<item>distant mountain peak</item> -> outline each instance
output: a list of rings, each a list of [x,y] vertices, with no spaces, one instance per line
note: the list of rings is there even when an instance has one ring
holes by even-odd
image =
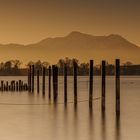
[[[74,31],[65,36],[59,37],[47,38],[39,42],[32,44],[26,45],[10,44],[4,45],[0,45],[0,58],[2,61],[4,57],[5,60],[12,59],[17,59],[25,61],[31,61],[29,60],[35,61],[39,59],[44,61],[45,60],[56,62],[60,58],[70,57],[71,58],[76,58],[80,60],[81,61],[85,61],[85,62],[89,61],[89,59],[93,58],[95,62],[98,62],[104,59],[108,61],[113,61],[114,63],[114,59],[119,58],[123,61],[132,61],[135,63],[140,63],[140,48],[134,44],[130,42],[121,36],[116,34],[107,35],[99,36],[95,36],[91,34],[82,33],[77,31]]]
[[[139,47],[129,41],[125,38],[120,35],[116,34],[111,34],[107,36],[107,40],[108,39],[111,41],[109,42],[113,41],[117,43],[117,42],[123,45],[125,44],[128,45],[133,45],[133,47],[136,46],[134,47]]]
[[[0,44],[0,46],[7,46],[12,48],[13,47],[22,47],[27,45],[13,43],[9,43],[7,44]]]
[[[66,36],[68,37],[76,37],[83,36],[87,36],[90,37],[88,36],[93,37],[93,35],[88,34],[77,31],[73,31]]]
[[[120,35],[116,34],[111,34],[107,36],[108,38],[115,39],[124,39],[127,40]]]
[[[128,41],[120,35],[116,34],[111,34],[107,36],[103,35],[105,36],[95,36],[90,34],[84,33],[77,31],[73,31],[66,36],[66,37],[75,38],[82,38],[80,37],[85,38],[83,37],[88,38],[94,38],[95,39],[100,38],[107,39],[116,40],[120,40],[125,41],[123,40]]]
[[[73,31],[68,34],[69,35],[75,35],[84,34],[78,31]]]
[[[119,41],[117,40],[122,41],[128,41],[120,35],[116,34],[111,34],[107,36],[97,36],[85,33],[78,31],[73,31],[71,32],[65,36],[61,37],[46,38],[42,40],[39,42],[37,43],[43,43],[47,42],[52,41],[55,39],[66,39],[64,38],[74,39],[74,40],[79,38],[83,39],[87,38],[88,39],[104,39],[115,40]]]

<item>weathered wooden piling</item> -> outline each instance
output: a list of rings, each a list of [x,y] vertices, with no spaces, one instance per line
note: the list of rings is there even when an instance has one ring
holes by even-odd
[[[32,65],[32,94],[34,91],[34,65]]]
[[[119,114],[120,114],[120,60],[118,59],[116,59],[116,113]]]
[[[15,91],[15,79],[13,82],[13,91]]]
[[[19,85],[17,80],[16,82],[16,91],[20,90],[19,89]]]
[[[1,81],[1,91],[5,90],[4,89],[4,81]]]
[[[37,70],[37,92],[38,94],[40,90],[39,79],[39,70]]]
[[[55,102],[55,65],[52,65],[52,71],[53,83],[53,98]]]
[[[49,74],[48,72],[49,80],[48,85],[49,95],[49,99],[51,99],[51,67],[50,65],[48,70]]]
[[[54,102],[58,101],[57,100],[58,94],[58,67],[54,65],[52,66],[53,74],[53,94]]]
[[[18,83],[19,88],[18,88],[20,92],[21,90],[21,80],[19,80],[19,85]]]
[[[30,84],[30,69],[28,69],[28,88]]]
[[[64,67],[64,102],[67,103],[67,64],[65,64]]]
[[[12,82],[12,91],[14,91],[14,79]]]
[[[4,82],[4,86],[2,87],[4,87],[4,91],[6,91],[6,86]]]
[[[22,86],[23,82],[21,80],[20,85],[20,91],[24,90],[23,89],[23,84]]]
[[[77,69],[78,67],[76,62],[74,60],[73,65],[74,69],[73,67],[74,76],[74,103],[77,103]]]
[[[26,83],[24,83],[23,86],[23,90],[26,91]]]
[[[21,82],[21,91],[25,90],[24,89],[24,84],[22,80]]]
[[[28,87],[28,91],[31,92],[31,80],[32,82],[31,73],[31,64],[29,67],[29,76]]]
[[[10,91],[12,91],[12,80],[10,83]]]
[[[42,72],[42,92],[44,96],[45,94],[45,69],[46,71],[45,67],[43,67]]]
[[[14,79],[12,82],[12,91],[14,91]]]
[[[8,91],[8,81],[6,81],[6,91]]]
[[[55,96],[56,94],[55,100],[57,100],[58,94],[58,68],[59,67],[55,66]]]
[[[56,67],[56,82],[57,86],[56,84],[57,92],[57,97],[58,95],[58,82],[59,70],[57,65]]]
[[[93,93],[93,60],[90,60],[90,64],[89,75],[89,102],[92,103]]]
[[[28,89],[28,84],[26,82],[26,92]]]
[[[9,84],[8,89],[10,92],[11,90],[11,86]]]
[[[10,85],[11,87],[11,91],[13,91],[13,81],[12,80]]]
[[[102,105],[102,111],[105,111],[105,99],[106,95],[105,97],[106,91],[106,62],[104,61],[102,61],[101,73],[102,77],[102,88],[101,86],[102,90],[101,88],[102,92],[102,102],[101,107]]]
[[[26,91],[26,83],[23,83],[23,91]]]

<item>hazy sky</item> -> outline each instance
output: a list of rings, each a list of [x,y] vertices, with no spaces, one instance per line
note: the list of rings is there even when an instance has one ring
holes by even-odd
[[[140,0],[0,0],[0,43],[22,43],[27,44],[36,42],[47,37],[63,36],[74,30],[92,34],[97,35],[119,34],[123,36],[132,42],[140,46]]]

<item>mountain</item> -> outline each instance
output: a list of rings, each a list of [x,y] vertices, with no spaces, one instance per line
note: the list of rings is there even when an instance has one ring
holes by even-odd
[[[89,61],[89,59],[93,59],[98,63],[102,60],[104,59],[110,62],[114,62],[114,59],[119,58],[123,61],[121,62],[129,61],[140,64],[140,47],[139,47],[122,37],[118,35],[113,34],[108,36],[95,36],[82,33],[74,31],[75,32],[72,32],[66,36],[62,37],[51,38],[47,38],[41,41],[34,44],[25,45],[15,44],[10,44],[4,45],[0,44],[0,61],[15,59],[18,59],[26,63],[29,61],[35,61],[39,60],[46,61],[53,63],[57,63],[58,59],[67,57],[80,59],[78,60],[83,61]]]

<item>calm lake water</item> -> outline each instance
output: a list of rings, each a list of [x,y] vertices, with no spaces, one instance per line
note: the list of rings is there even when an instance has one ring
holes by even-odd
[[[39,95],[36,92],[33,94],[26,92],[17,93],[10,92],[6,93],[6,92],[0,93],[0,140],[140,140],[140,77],[139,76],[135,77],[121,77],[121,113],[120,118],[117,118],[115,114],[115,77],[107,77],[106,106],[106,111],[104,115],[101,111],[101,77],[94,77],[94,91],[93,108],[91,109],[89,108],[88,99],[88,77],[78,77],[78,102],[77,106],[74,106],[73,101],[73,77],[68,77],[68,103],[66,107],[63,103],[63,77],[59,77],[59,93],[58,102],[56,105],[51,101],[48,100],[48,88],[47,84],[48,80],[48,77],[46,77],[46,95],[44,98],[41,91]],[[9,81],[14,79],[27,81],[27,77],[0,77],[0,81],[1,80]],[[40,78],[41,82],[43,80]]]

